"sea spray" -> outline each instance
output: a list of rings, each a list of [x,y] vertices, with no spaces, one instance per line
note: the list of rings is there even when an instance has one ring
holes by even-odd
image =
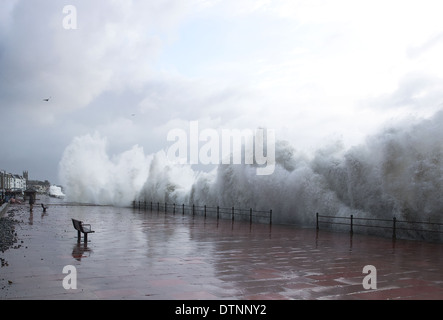
[[[164,151],[162,150],[153,155],[152,160],[149,166],[149,177],[145,182],[142,188],[139,189],[138,192],[133,194],[133,199],[142,200],[142,201],[147,200],[164,203],[187,203],[188,195],[199,172],[194,172],[189,164],[175,164],[171,162]]]
[[[270,175],[260,176],[256,174],[255,165],[220,164],[210,172],[194,171],[191,165],[170,163],[164,150],[148,156],[144,155],[143,149],[137,146],[119,155],[110,158],[106,152],[106,140],[98,135],[78,137],[67,147],[60,163],[60,175],[68,198],[73,201],[120,205],[129,204],[133,200],[186,204],[232,206],[262,210],[272,209],[274,221],[282,223],[299,223],[314,226],[315,211],[327,215],[385,218],[390,219],[394,216],[401,219],[442,222],[443,200],[443,112],[438,112],[432,118],[394,125],[368,138],[359,145],[347,149],[339,141],[319,149],[312,155],[306,154],[287,141],[277,140],[275,148],[275,171]]]
[[[65,196],[65,195],[62,191],[61,187],[53,185],[52,184],[49,188],[48,192],[49,196],[60,198],[64,198]]]
[[[133,201],[135,196],[139,191],[148,177],[149,167],[152,157],[144,154],[143,148],[136,146],[129,150],[110,158],[106,152],[107,142],[106,138],[101,137],[97,132],[93,135],[88,135],[74,138],[70,145],[65,149],[59,165],[59,175],[66,193],[66,199],[70,201],[86,203],[91,203],[103,205],[108,204],[119,206],[127,206]]]

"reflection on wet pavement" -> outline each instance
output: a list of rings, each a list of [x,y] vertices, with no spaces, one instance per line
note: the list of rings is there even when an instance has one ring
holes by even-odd
[[[70,206],[52,199],[45,200],[50,209],[43,215],[31,213],[23,205],[15,214],[20,223],[16,228],[18,239],[24,243],[19,248],[6,250],[0,257],[9,263],[0,268],[0,299],[160,299],[164,300],[185,299],[371,299],[443,299],[442,244],[387,239],[361,235],[320,231],[279,225],[251,224],[245,222],[186,216],[103,206]],[[71,217],[91,224],[96,233],[85,243],[77,243],[77,231],[72,227]],[[64,278],[63,267],[73,265],[77,272],[77,289],[65,289],[62,284]],[[367,264],[376,267],[376,289],[365,289],[363,284],[368,274],[362,272]]]
[[[79,243],[77,242],[73,247],[72,253],[72,257],[79,261],[83,258],[85,257],[89,257],[92,251],[90,248],[88,248],[86,243]]]

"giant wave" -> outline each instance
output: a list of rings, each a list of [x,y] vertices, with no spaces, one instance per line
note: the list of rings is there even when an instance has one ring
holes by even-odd
[[[369,217],[382,218],[395,216],[399,218],[441,221],[443,204],[443,111],[439,111],[430,118],[395,124],[374,135],[368,137],[361,144],[346,149],[340,141],[319,149],[314,153],[309,155],[287,141],[277,140],[275,148],[276,169],[272,175],[257,176],[254,165],[219,165],[210,172],[198,171],[185,164],[175,164],[169,161],[164,150],[147,156],[139,145],[118,155],[110,156],[106,152],[107,140],[98,134],[76,137],[65,150],[59,166],[60,178],[69,201],[127,206],[134,200],[187,204],[231,206],[261,210],[273,209],[273,220],[279,223],[296,223],[304,225],[313,225],[316,212],[329,215]]]

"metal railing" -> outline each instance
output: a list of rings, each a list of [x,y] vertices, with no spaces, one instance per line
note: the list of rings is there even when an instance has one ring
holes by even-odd
[[[204,216],[205,218],[209,215],[217,218],[218,219],[231,219],[232,221],[239,220],[245,221],[249,220],[250,223],[255,222],[267,222],[272,226],[272,209],[268,211],[258,210],[251,208],[247,209],[235,207],[225,207],[202,205],[204,206],[194,204],[190,205],[170,203],[164,202],[165,203],[157,202],[139,201],[133,200],[133,208],[136,209],[136,208],[146,210],[183,215],[187,214],[195,216],[196,215]]]
[[[396,239],[399,231],[408,232],[413,232],[414,234],[421,233],[443,235],[443,223],[420,221],[416,221],[398,220],[395,216],[391,219],[369,218],[362,218],[351,215],[349,217],[343,216],[320,215],[317,211],[316,216],[316,229],[320,230],[320,223],[332,225],[342,225],[349,226],[349,231],[352,236],[354,231],[354,227],[373,228],[392,231],[392,238]]]

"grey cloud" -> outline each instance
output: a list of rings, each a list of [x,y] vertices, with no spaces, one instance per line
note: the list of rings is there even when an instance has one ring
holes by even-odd
[[[443,79],[423,73],[409,73],[399,80],[398,88],[393,92],[376,97],[368,99],[363,103],[366,106],[377,108],[388,108],[392,109],[397,108],[419,108],[433,110],[443,105],[443,95],[442,91],[443,85]]]
[[[13,107],[25,112],[36,110],[55,115],[87,106],[94,99],[107,90],[118,90],[130,86],[141,86],[151,71],[150,67],[152,60],[161,48],[161,41],[157,35],[152,35],[155,23],[159,21],[159,15],[171,22],[181,9],[179,2],[171,1],[168,8],[153,5],[151,1],[120,2],[98,1],[73,1],[77,9],[78,30],[64,30],[63,25],[63,3],[51,1],[18,1],[10,14],[9,32],[0,34],[0,107],[4,108]],[[57,103],[41,104],[42,99],[52,95]],[[38,118],[39,112],[31,114]]]
[[[180,118],[186,120],[193,120],[202,117],[207,117],[234,118],[239,115],[240,110],[238,107],[245,104],[245,100],[250,97],[250,93],[249,89],[240,87],[235,87],[216,82],[212,83],[205,83],[203,80],[191,81],[184,79],[170,78],[165,81],[154,81],[149,83],[145,88],[145,98],[140,102],[139,107],[142,113],[154,115],[155,121],[165,122],[172,118]]]
[[[131,112],[128,102],[120,104],[112,100],[116,96],[108,92],[133,93],[145,86],[145,82],[152,76],[151,66],[153,60],[161,49],[163,39],[183,17],[187,9],[182,1],[139,1],[75,0],[68,3],[50,0],[20,0],[12,1],[4,0],[0,15],[0,112],[3,124],[0,128],[0,145],[7,147],[2,153],[0,167],[13,172],[29,169],[31,176],[39,169],[47,178],[56,181],[57,164],[64,148],[74,136],[92,131],[99,125],[106,125],[112,114],[120,116],[126,111]],[[77,7],[78,30],[65,30],[63,26],[63,8],[66,3]],[[42,101],[51,95],[50,101]],[[103,102],[103,106],[98,106],[98,102]]]

